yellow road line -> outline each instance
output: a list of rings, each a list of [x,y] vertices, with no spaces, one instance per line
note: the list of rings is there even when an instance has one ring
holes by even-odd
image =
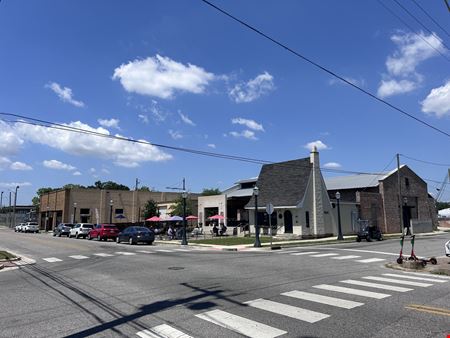
[[[450,316],[450,310],[448,309],[431,307],[422,305],[411,304],[405,307],[405,308],[418,311],[434,314],[442,315],[446,316]]]

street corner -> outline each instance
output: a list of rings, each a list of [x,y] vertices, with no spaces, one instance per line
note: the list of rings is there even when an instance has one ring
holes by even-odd
[[[422,274],[426,274],[442,276],[443,278],[450,279],[450,258],[444,256],[434,258],[436,263],[436,264],[430,263],[431,259],[427,260],[423,259],[413,260],[405,260],[400,264],[397,262],[390,262],[385,264],[385,267],[396,270],[399,270],[407,272]]]
[[[8,271],[17,269],[22,266],[31,265],[37,263],[34,259],[27,257],[19,253],[7,249],[5,250],[1,250],[0,252],[2,255],[2,259],[0,259],[0,271],[5,272],[3,271]]]

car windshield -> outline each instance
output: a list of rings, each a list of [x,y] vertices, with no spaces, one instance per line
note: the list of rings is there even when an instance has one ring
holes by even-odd
[[[81,226],[84,228],[88,228],[93,229],[93,224],[85,224]]]
[[[70,228],[74,227],[74,224],[63,224],[63,226],[70,227],[72,227]]]
[[[104,228],[107,229],[117,229],[117,227],[113,225],[105,225]]]
[[[144,227],[137,227],[136,230],[140,232],[149,232],[149,229]]]

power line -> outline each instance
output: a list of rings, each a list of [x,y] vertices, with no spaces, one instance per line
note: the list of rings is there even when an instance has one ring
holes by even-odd
[[[416,32],[412,27],[392,10],[384,4],[381,0],[377,0],[377,2],[391,14],[401,22],[410,30],[422,40],[439,54],[447,61],[450,62],[450,58],[444,54],[438,49],[435,47],[427,40],[421,35]],[[431,32],[432,35],[435,36],[435,34]],[[399,6],[401,6],[400,3]]]
[[[396,156],[394,155],[388,164],[383,168],[382,172],[385,172],[387,168],[391,165],[394,160],[395,160]],[[363,192],[371,186],[372,186],[372,185],[379,176],[377,176],[375,176],[371,182],[365,187],[364,188],[362,191]],[[384,176],[385,175],[380,175],[380,176]]]
[[[339,75],[335,72],[323,66],[309,58],[303,55],[284,44],[273,38],[247,23],[222,9],[221,8],[206,0],[199,0],[201,1],[237,22],[277,45],[282,48],[316,67],[317,68],[349,85],[379,102],[384,104],[402,114],[444,135],[450,138],[450,133],[449,133],[434,126],[396,106],[357,85]]]
[[[450,164],[440,163],[432,162],[419,159],[418,159],[402,154],[399,155],[401,156],[408,159],[419,162],[423,163],[437,166],[450,167]]]
[[[416,0],[411,0],[429,19],[430,19],[430,20],[444,32],[445,32],[446,35],[450,37],[450,33],[435,20]]]

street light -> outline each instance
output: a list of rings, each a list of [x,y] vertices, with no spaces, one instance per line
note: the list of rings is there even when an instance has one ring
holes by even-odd
[[[343,237],[341,224],[340,207],[340,201],[341,195],[338,190],[335,195],[337,202],[338,221],[338,235],[337,240],[341,240],[345,239]]]
[[[109,223],[112,224],[112,219],[113,205],[113,201],[111,198],[110,203],[110,212]]]
[[[181,245],[188,245],[186,234],[186,203],[187,193],[184,189],[182,193],[183,203],[183,231]]]
[[[13,225],[15,228],[16,224],[16,210],[17,196],[17,192],[19,188],[19,186],[16,186],[15,191],[14,199],[13,214]]]
[[[257,200],[259,192],[259,189],[256,185],[253,189],[253,193],[255,198],[255,240],[254,247],[261,247],[261,244],[259,236],[258,214],[258,204]]]
[[[76,214],[77,204],[75,201],[73,204],[74,209],[72,210],[74,210],[73,213],[73,222],[75,225],[76,221]]]

